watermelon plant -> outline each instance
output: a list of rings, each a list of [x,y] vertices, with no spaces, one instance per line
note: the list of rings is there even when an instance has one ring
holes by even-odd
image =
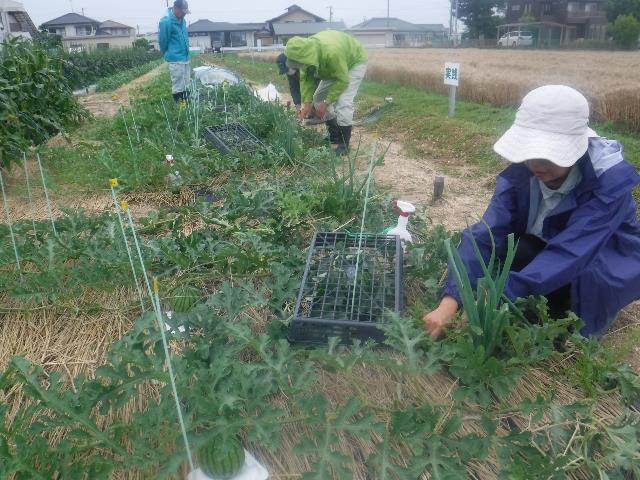
[[[155,50],[151,51],[139,48],[126,48],[122,49],[114,49],[85,51],[78,53],[66,53],[61,49],[51,52],[64,62],[63,74],[71,88],[78,89],[95,83],[99,80],[129,69],[135,68],[161,58],[161,53]]]
[[[198,288],[190,286],[181,286],[171,291],[171,307],[174,312],[185,313],[191,310],[199,301],[201,297],[201,293]]]
[[[139,132],[130,145],[122,116],[93,122],[83,131],[84,145],[43,149],[47,170],[57,182],[92,191],[116,175],[123,179],[120,192],[156,207],[147,218],[135,218],[146,269],[164,285],[178,285],[161,298],[188,328],[169,332],[168,360],[154,313],[141,311],[116,215],[69,211],[56,220],[57,238],[49,222],[24,220],[13,224],[24,269],[17,273],[6,225],[0,226],[0,312],[5,337],[11,339],[13,325],[56,317],[63,322],[92,322],[100,328],[106,318],[118,318],[132,327],[81,373],[59,368],[53,352],[12,358],[0,374],[0,478],[180,478],[189,464],[171,387],[175,383],[190,448],[198,464],[212,467],[211,474],[229,474],[240,465],[244,446],[276,476],[293,475],[306,479],[475,478],[621,478],[640,475],[638,412],[631,406],[640,394],[637,374],[606,355],[606,348],[569,332],[579,319],[548,320],[544,301],[528,298],[516,303],[523,316],[534,315],[539,322],[526,323],[514,309],[503,309],[498,295],[507,267],[489,262],[483,292],[469,291],[479,317],[439,341],[431,339],[420,325],[420,312],[410,316],[392,315],[381,325],[386,334],[386,349],[359,342],[342,347],[335,337],[313,350],[292,345],[286,337],[312,231],[337,231],[347,222],[361,222],[361,177],[350,163],[340,163],[310,134],[295,138],[296,156],[283,154],[291,132],[278,133],[270,121],[276,114],[250,108],[254,101],[244,87],[231,87],[227,97],[234,119],[266,125],[255,131],[268,148],[257,156],[221,155],[193,139],[193,118],[169,102],[169,77],[165,72],[140,91],[132,106]],[[408,301],[417,303],[433,296],[447,263],[447,233],[414,221],[416,242],[408,251]],[[165,153],[172,152],[187,184],[206,185],[218,195],[216,202],[182,202],[162,189]],[[388,225],[384,194],[371,195],[367,228],[378,232]],[[206,123],[224,123],[224,113],[204,109]],[[496,311],[503,317],[498,325],[485,324]],[[120,292],[116,306],[109,294]],[[169,358],[174,376],[166,371]]]
[[[146,63],[123,70],[100,79],[97,83],[96,91],[101,92],[113,90],[143,75],[162,64],[163,60],[162,59],[150,60]]]

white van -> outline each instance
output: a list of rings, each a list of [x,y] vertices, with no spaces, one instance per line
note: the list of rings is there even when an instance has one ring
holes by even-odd
[[[501,37],[498,41],[497,45],[501,47],[510,47],[533,46],[533,36],[532,32],[528,31],[513,31],[507,33]]]

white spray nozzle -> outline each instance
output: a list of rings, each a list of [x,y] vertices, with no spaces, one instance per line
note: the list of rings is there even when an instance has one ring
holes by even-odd
[[[404,201],[398,200],[395,203],[398,208],[404,213],[413,213],[416,211],[416,207],[412,204]]]

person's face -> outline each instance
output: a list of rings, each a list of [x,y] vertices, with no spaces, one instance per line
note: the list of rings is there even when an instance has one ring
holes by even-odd
[[[173,8],[173,12],[176,17],[176,18],[181,19],[185,17],[186,16],[186,12],[183,10],[174,6]]]
[[[545,183],[550,183],[552,184],[565,179],[572,167],[561,167],[547,160],[541,159],[532,159],[525,162],[527,167],[538,179]]]

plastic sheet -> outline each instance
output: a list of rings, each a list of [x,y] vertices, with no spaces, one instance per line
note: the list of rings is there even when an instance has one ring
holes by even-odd
[[[266,469],[245,449],[245,463],[240,472],[230,480],[268,480],[269,475]],[[203,473],[199,468],[188,475],[187,480],[220,480],[218,479],[212,478]]]
[[[212,85],[221,84],[225,81],[233,85],[237,84],[241,81],[234,73],[222,67],[208,66],[201,66],[193,69],[194,77],[204,85]]]
[[[268,102],[273,102],[280,101],[281,97],[275,86],[271,82],[265,87],[256,91],[254,95],[263,101]]]

